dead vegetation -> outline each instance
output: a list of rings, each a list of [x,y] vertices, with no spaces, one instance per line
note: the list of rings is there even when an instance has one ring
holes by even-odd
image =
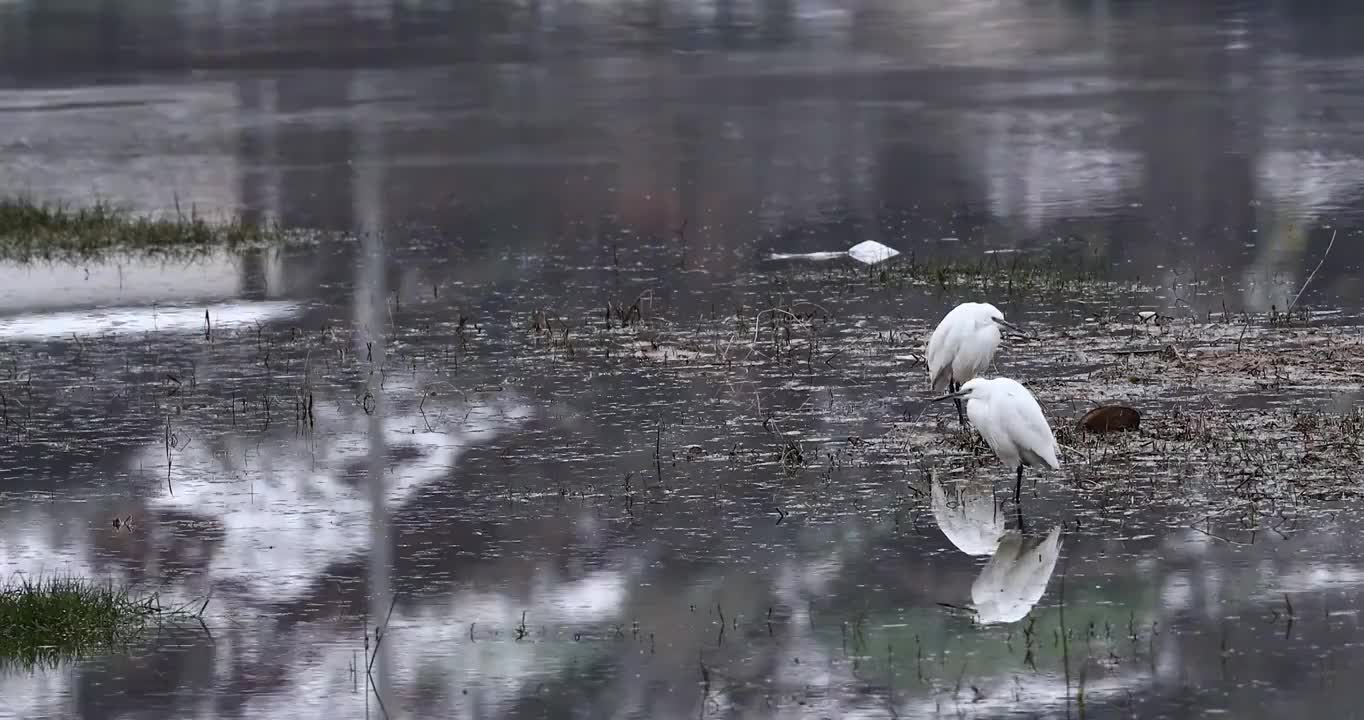
[[[205,323],[199,365],[156,352],[153,369],[132,374],[140,354],[133,345],[107,346],[98,338],[76,338],[75,358],[59,358],[63,373],[96,396],[100,385],[120,389],[116,402],[162,418],[168,459],[181,447],[177,428],[200,414],[226,433],[285,424],[304,432],[327,431],[318,418],[326,388],[352,385],[371,372],[419,377],[424,388],[461,393],[477,385],[480,368],[517,383],[546,384],[577,393],[584,381],[603,374],[626,386],[695,378],[697,389],[712,387],[703,401],[747,402],[744,422],[765,429],[758,445],[723,437],[685,453],[689,459],[725,458],[746,464],[780,467],[789,475],[831,478],[845,466],[912,466],[927,459],[986,467],[996,462],[975,435],[958,432],[954,419],[929,412],[920,353],[932,319],[851,316],[843,302],[811,300],[816,295],[777,289],[728,307],[717,305],[681,318],[648,291],[618,291],[590,303],[560,304],[543,298],[499,319],[455,313],[459,320],[411,321],[412,308],[397,313],[386,368],[374,368],[369,348],[353,335],[330,327],[220,330]],[[1303,317],[1232,318],[1219,322],[1150,314],[1089,318],[1070,325],[1054,321],[1036,342],[1005,344],[993,373],[1016,377],[1034,389],[1065,448],[1063,478],[1079,487],[1142,484],[1175,492],[1197,487],[1223,510],[1235,503],[1327,499],[1352,494],[1349,477],[1359,458],[1359,417],[1348,407],[1324,405],[1322,399],[1360,385],[1364,329],[1351,325],[1302,324]],[[58,412],[32,390],[37,358],[13,355],[0,365],[0,417],[7,442],[40,440]],[[1139,429],[1095,436],[1075,430],[1084,413],[1109,402],[1130,406],[1140,413]],[[843,438],[814,437],[809,427],[869,422],[889,427],[880,438],[861,429],[856,448]],[[791,405],[764,407],[763,393],[804,399]],[[834,398],[834,388],[865,387],[865,395]],[[208,380],[207,366],[234,368]],[[367,409],[373,399],[358,395],[348,401]],[[866,396],[885,398],[878,407]]]
[[[1268,317],[1259,322],[1246,319],[1233,323],[1212,323],[1187,320],[1169,322],[1153,332],[1145,332],[1133,326],[1092,321],[1063,337],[1070,346],[1079,345],[1083,360],[1098,366],[1091,376],[1097,380],[1128,380],[1135,383],[1163,383],[1198,384],[1215,391],[1270,390],[1293,385],[1315,385],[1323,388],[1344,383],[1357,383],[1364,378],[1364,329],[1353,326],[1288,326]]]
[[[1149,332],[1138,323],[1090,322],[1029,347],[1027,353],[997,355],[998,372],[1022,379],[1039,397],[1063,449],[1063,468],[1058,480],[1080,490],[1122,488],[1147,499],[1180,503],[1202,517],[1275,510],[1305,502],[1330,501],[1361,495],[1357,480],[1364,434],[1364,421],[1357,406],[1364,354],[1361,328],[1350,325],[1291,326],[1266,318],[1260,322],[1218,323],[1167,320],[1162,328]],[[957,467],[989,467],[997,463],[974,434],[964,436],[940,417],[898,424],[890,433],[913,462],[946,462]],[[1128,405],[1140,412],[1140,427],[1129,432],[1097,434],[1081,430],[1083,416],[1106,404]]]
[[[1358,410],[1326,404],[1325,399],[1358,386],[1364,374],[1364,330],[1354,325],[1311,324],[1308,316],[1231,317],[1221,322],[1134,312],[1123,318],[1090,318],[1077,325],[1043,332],[1040,341],[1005,347],[996,358],[996,373],[1020,378],[1037,393],[1065,450],[1062,481],[1078,489],[1125,488],[1162,501],[1182,502],[1201,518],[1353,496],[1363,434]],[[812,393],[847,382],[883,383],[910,408],[902,418],[886,418],[892,429],[854,452],[844,442],[777,433],[750,462],[780,466],[789,474],[811,473],[828,479],[850,464],[913,465],[932,461],[988,470],[998,463],[975,433],[960,432],[950,418],[926,411],[919,346],[929,324],[904,323],[891,327],[837,315],[823,305],[795,297],[767,296],[765,304],[740,306],[683,322],[665,316],[645,296],[628,302],[610,301],[598,322],[573,322],[540,314],[530,317],[531,340],[549,354],[591,368],[663,369],[728,382],[748,381]],[[1140,417],[1108,418],[1126,432],[1085,433],[1078,428],[1085,413],[1110,403],[1132,407]],[[790,428],[802,413],[785,415]],[[765,428],[771,418],[755,407]]]
[[[791,367],[802,364],[812,367],[817,363],[829,365],[848,348],[831,346],[830,332],[835,319],[831,311],[816,303],[804,301],[782,302],[772,299],[764,306],[740,305],[725,313],[715,310],[688,323],[654,314],[651,293],[645,293],[628,304],[610,299],[601,315],[576,321],[542,309],[532,311],[527,320],[528,336],[538,354],[569,360],[615,362],[627,360],[663,366],[680,366],[698,369],[729,370],[776,365]]]

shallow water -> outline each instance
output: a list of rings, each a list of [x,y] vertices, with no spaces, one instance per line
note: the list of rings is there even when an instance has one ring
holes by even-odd
[[[1300,10],[1269,2],[1123,3],[485,3],[474,13],[435,3],[44,3],[0,0],[0,184],[43,198],[85,203],[95,194],[144,211],[230,213],[355,234],[353,239],[188,262],[135,259],[84,266],[0,266],[0,573],[105,577],[204,608],[206,628],[168,628],[122,654],[0,673],[2,717],[637,717],[1350,716],[1361,699],[1350,672],[1363,661],[1361,504],[1348,493],[1360,443],[1343,424],[1298,432],[1294,412],[1344,414],[1359,402],[1361,166],[1360,10],[1342,1]],[[1007,471],[955,443],[951,408],[927,407],[914,354],[947,308],[981,293],[1046,338],[1002,350],[998,371],[1030,381],[1059,428],[1099,399],[1127,400],[1147,413],[1152,445],[1075,441],[1061,473],[1028,481],[1021,513],[1005,503]],[[838,251],[869,238],[916,258],[987,258],[1005,279],[1014,259],[1102,273],[1065,289],[942,286],[844,261],[769,260],[770,254]],[[1335,234],[1338,238],[1301,299],[1333,333],[1331,374],[1284,360],[1313,339],[1264,318],[1289,306]],[[1232,440],[1191,449],[1170,437],[1234,407],[1249,412]],[[1176,342],[1187,362],[1112,352]],[[366,231],[382,231],[382,273],[368,263]],[[380,277],[383,325],[372,323],[370,297]],[[1192,355],[1234,346],[1231,365]],[[1155,327],[1131,316],[1149,308],[1171,319]],[[376,497],[368,474],[375,455],[384,480]],[[1312,457],[1319,436],[1336,458]]]

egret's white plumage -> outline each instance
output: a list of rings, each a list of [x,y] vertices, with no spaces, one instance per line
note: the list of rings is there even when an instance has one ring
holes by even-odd
[[[990,365],[1002,339],[1001,327],[1015,328],[1003,318],[1002,312],[992,304],[968,302],[956,306],[943,318],[930,336],[925,355],[931,388],[935,391],[955,391],[964,383],[982,374]],[[964,426],[966,418],[958,401],[959,418]]]
[[[1001,378],[976,378],[963,384],[968,416],[987,443],[1005,465],[1012,467],[1022,464],[1035,467],[1044,465],[1052,469],[1060,469],[1055,438],[1038,402],[1027,388],[1012,379]]]
[[[934,391],[946,391],[951,383],[962,383],[975,377],[987,369],[1002,338],[999,325],[992,319],[1004,317],[993,304],[968,302],[957,305],[941,320],[930,337],[926,351],[926,359],[931,386]]]
[[[1036,399],[1028,389],[1013,379],[1002,378],[975,378],[964,383],[959,391],[940,398],[952,397],[967,402],[966,410],[971,422],[1002,463],[1018,470],[1015,498],[1020,494],[1024,466],[1059,469],[1058,448],[1054,435]]]

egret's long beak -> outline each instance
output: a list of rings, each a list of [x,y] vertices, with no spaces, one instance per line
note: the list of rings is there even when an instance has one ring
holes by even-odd
[[[991,318],[995,323],[1008,330],[1011,330],[1020,337],[1030,339],[1033,337],[1020,327],[1002,318]]]
[[[950,603],[938,602],[937,604],[941,607],[955,614],[973,617],[977,615],[978,611],[973,607],[951,604]]]
[[[965,397],[970,393],[970,390],[959,390],[959,391],[943,395],[939,397],[931,398],[930,402],[936,402],[951,399]]]

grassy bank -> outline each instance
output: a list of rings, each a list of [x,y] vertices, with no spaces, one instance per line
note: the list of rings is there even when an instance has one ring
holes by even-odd
[[[24,198],[0,198],[0,260],[24,261],[41,260],[76,260],[91,259],[113,253],[192,255],[223,249],[241,249],[285,243],[292,235],[277,227],[248,223],[241,220],[214,222],[197,215],[144,216],[127,212],[103,203],[77,208],[38,203]]]
[[[156,595],[138,596],[111,584],[76,578],[53,578],[42,580],[18,579],[0,584],[0,659],[31,663],[55,658],[76,657],[107,651],[124,645],[149,628],[168,622],[194,620],[201,608],[165,608]]]

